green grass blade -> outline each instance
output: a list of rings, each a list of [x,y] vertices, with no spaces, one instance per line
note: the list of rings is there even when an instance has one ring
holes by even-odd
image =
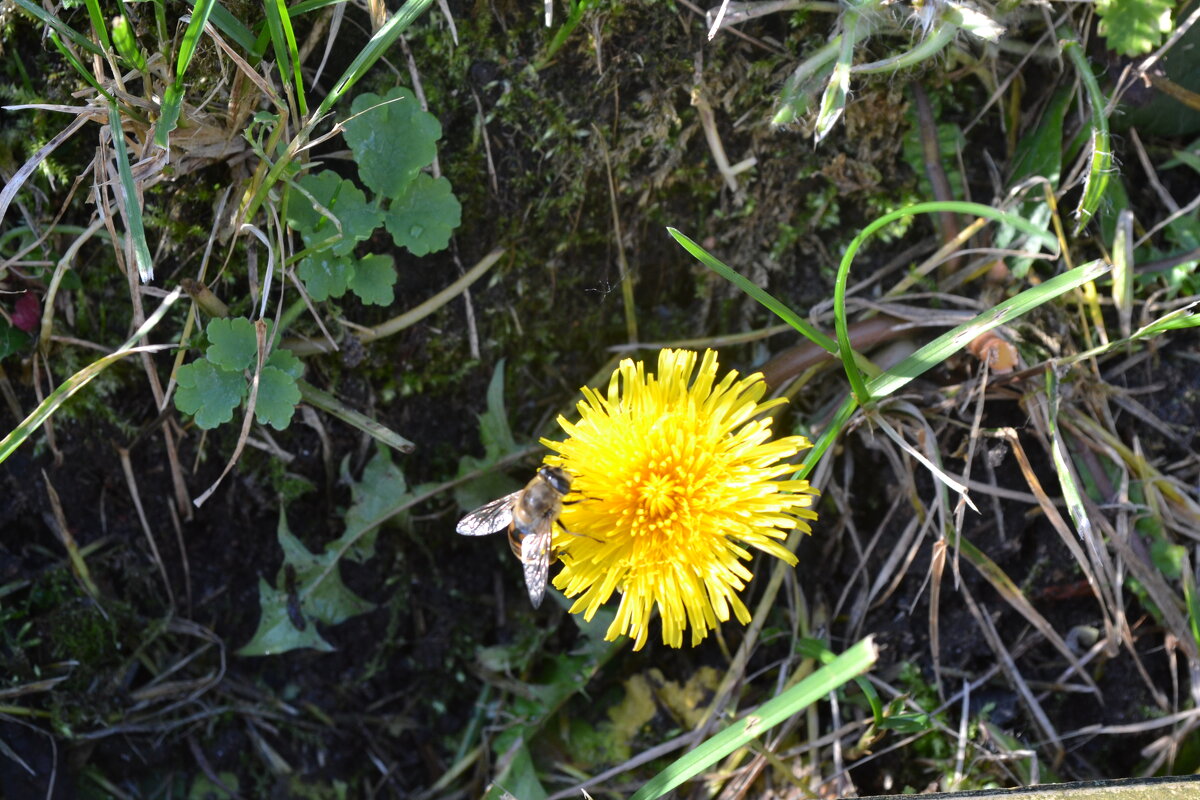
[[[1062,51],[1069,57],[1079,76],[1087,95],[1091,113],[1091,143],[1092,153],[1082,195],[1076,210],[1076,223],[1073,235],[1078,235],[1091,219],[1101,203],[1112,169],[1113,156],[1107,120],[1104,114],[1106,100],[1081,48],[1078,39],[1072,31],[1064,28],[1058,31],[1062,44]]]
[[[89,39],[63,22],[55,16],[29,0],[14,0],[15,4],[32,16],[49,27],[55,32],[79,47],[95,55],[104,56],[103,51]]]
[[[155,130],[155,144],[165,148],[169,146],[169,134],[176,126],[181,107],[184,88],[184,78],[196,49],[201,35],[215,4],[215,0],[197,0],[193,8],[190,21],[182,39],[175,66],[175,79],[164,93],[160,111],[160,118]]]
[[[856,365],[848,334],[845,300],[850,265],[857,252],[869,237],[899,219],[921,213],[933,213],[950,212],[978,216],[1009,224],[1057,253],[1058,243],[1054,235],[1037,227],[1020,216],[981,204],[957,201],[920,203],[888,213],[868,225],[852,240],[842,258],[835,283],[834,304],[835,327],[840,356],[853,391],[859,403],[866,405],[873,397]],[[923,366],[917,375],[934,365],[930,363]],[[949,352],[955,352],[963,346],[964,342]],[[886,376],[875,377],[873,384]],[[908,364],[915,355],[901,363]],[[904,379],[902,385],[916,375]]]
[[[1071,463],[1064,434],[1059,423],[1059,400],[1061,396],[1058,377],[1054,369],[1047,369],[1045,387],[1048,405],[1047,421],[1051,438],[1051,453],[1054,466],[1068,511],[1083,542],[1095,542],[1095,535],[1091,521],[1087,513],[1077,475]]]
[[[1128,209],[1122,209],[1118,215],[1112,248],[1113,270],[1112,301],[1118,315],[1118,324],[1121,335],[1126,338],[1130,337],[1132,332],[1132,316],[1134,296],[1134,272],[1135,262],[1133,250],[1133,213]]]
[[[677,229],[668,226],[667,231],[685,250],[707,267],[736,286],[745,293],[790,325],[807,338],[833,355],[837,355],[837,343],[828,337],[767,292],[722,262]]]
[[[112,25],[112,35],[114,44],[119,55],[136,69],[142,72],[146,71],[146,59],[144,53],[138,44],[136,37],[128,20],[125,16],[120,15],[114,18]]]
[[[708,768],[727,755],[764,735],[767,731],[870,669],[877,660],[879,650],[869,636],[814,673],[699,745],[658,774],[631,796],[630,800],[652,800],[661,796]]]
[[[834,443],[858,406],[858,404],[853,395],[849,395],[838,409],[830,423],[821,434],[811,449],[807,451],[798,471],[793,475],[793,479],[806,479],[812,472],[822,457]]]
[[[390,47],[401,34],[432,4],[434,0],[407,0],[403,6],[381,27],[357,55],[316,110],[315,117],[319,118],[329,111]]]
[[[92,74],[75,56],[73,52],[65,46],[56,33],[50,32],[50,39],[61,54],[68,62],[91,87],[111,102],[115,102],[115,98],[100,85]]]
[[[295,17],[316,10],[345,2],[345,0],[305,0],[292,6],[288,10],[290,16]]]
[[[191,19],[182,39],[176,62],[175,74],[177,80],[182,80],[188,70],[201,36],[215,4],[215,0],[198,0],[193,9]]]
[[[128,232],[134,246],[134,254],[140,279],[144,284],[153,280],[153,266],[146,238],[141,210],[130,165],[122,128],[120,114],[115,102],[111,102],[109,108],[109,119],[128,228]]]
[[[1130,343],[1152,338],[1163,334],[1171,330],[1200,326],[1200,316],[1192,312],[1200,301],[1196,301],[1182,308],[1175,309],[1134,332],[1128,337],[1112,341],[1105,345],[1101,345],[1084,352],[1059,360],[1059,365],[1063,367],[1105,354],[1120,348],[1127,347]]]
[[[112,50],[112,45],[107,26],[103,13],[100,8],[98,0],[85,0],[85,4],[94,33],[100,42],[103,50]]]
[[[219,3],[214,3],[209,16],[214,25],[225,37],[238,46],[247,54],[256,57],[249,60],[252,65],[257,65],[257,54],[254,53],[256,38],[253,32],[243,24]]]
[[[134,346],[154,328],[182,293],[182,289],[176,288],[163,301],[158,308],[118,350],[95,361],[68,378],[39,404],[23,421],[0,441],[0,463],[4,462],[29,436],[65,402],[110,365],[127,356],[139,352],[149,352],[175,348],[174,344],[152,345],[141,347]]]
[[[294,30],[284,0],[269,0],[264,6],[272,46],[276,60],[276,67],[283,85],[292,87],[295,91],[300,115],[304,117],[307,113],[307,105],[304,97],[302,76],[300,70],[300,60]]]
[[[873,398],[890,395],[917,377],[959,351],[981,334],[998,326],[1011,322],[1036,307],[1105,274],[1111,268],[1105,262],[1096,260],[1057,276],[1025,291],[936,338],[891,369],[869,382],[867,388]]]

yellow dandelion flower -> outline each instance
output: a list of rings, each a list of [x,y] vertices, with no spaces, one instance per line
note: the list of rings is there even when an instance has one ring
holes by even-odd
[[[706,350],[696,372],[698,353],[684,350],[661,350],[656,374],[647,374],[644,363],[624,359],[610,379],[606,396],[584,387],[577,424],[558,418],[568,437],[564,442],[542,441],[556,453],[546,460],[574,475],[571,499],[559,518],[568,531],[556,531],[553,544],[564,566],[553,582],[569,597],[578,597],[570,610],[589,619],[618,590],[622,596],[607,640],[626,633],[635,639],[635,650],[645,645],[653,607],[660,610],[664,643],[681,647],[684,631],[690,624],[693,647],[732,612],[745,625],[752,617],[738,595],[752,575],[744,564],[753,548],[795,565],[796,557],[782,544],[791,528],[809,532],[815,491],[806,480],[776,480],[796,469],[787,460],[812,444],[802,435],[771,440],[771,418],[754,420],[760,413],[786,401],[759,402],[767,389],[759,373],[740,379],[731,371],[717,382],[717,356]]]

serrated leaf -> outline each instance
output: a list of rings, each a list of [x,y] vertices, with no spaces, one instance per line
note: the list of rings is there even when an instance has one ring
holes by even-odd
[[[289,192],[288,223],[300,232],[306,246],[314,246],[338,235],[338,226],[312,204],[314,200],[336,217],[341,226],[340,237],[330,248],[336,255],[348,255],[358,242],[368,239],[382,222],[382,210],[367,203],[366,195],[350,181],[343,179],[332,171],[327,170],[301,179],[296,183],[311,195],[311,199],[293,187]]]
[[[393,287],[397,279],[392,257],[387,255],[372,254],[364,257],[355,264],[353,273],[349,280],[349,287],[364,303],[385,306],[391,305],[394,300]]]
[[[405,87],[396,87],[382,97],[371,93],[359,95],[352,104],[353,117],[346,122],[344,137],[354,154],[363,183],[377,193],[389,198],[399,197],[422,168],[432,163],[436,155],[436,141],[441,138],[441,125],[435,117],[422,109],[413,91]]]
[[[307,646],[326,651],[334,649],[316,632],[314,621],[336,626],[350,617],[370,610],[375,607],[346,588],[335,564],[322,581],[321,576],[335,560],[335,554],[329,551],[315,556],[290,532],[285,513],[281,510],[277,534],[284,556],[284,562],[276,581],[278,588],[271,587],[265,580],[260,580],[261,617],[259,627],[251,641],[237,651],[239,655],[272,655]],[[288,586],[289,567],[293,576]]]
[[[305,257],[300,263],[297,272],[312,300],[321,301],[331,298],[338,298],[345,294],[350,280],[354,273],[354,263],[352,259],[336,255],[329,251],[324,251]]]
[[[517,450],[518,446],[508,421],[504,399],[504,377],[505,359],[501,359],[496,366],[487,391],[487,410],[479,418],[481,426],[481,439],[489,458],[497,460]]]
[[[276,367],[264,366],[260,376],[258,393],[255,406],[256,419],[261,424],[268,424],[280,431],[286,429],[290,423],[301,397],[295,377]]]
[[[404,246],[414,255],[419,256],[444,249],[448,244],[451,233],[461,223],[461,205],[453,194],[449,181],[444,177],[436,179],[423,173],[416,176],[405,193],[393,202],[385,216],[385,225],[397,245]]]
[[[292,623],[288,609],[289,595],[286,591],[273,588],[265,579],[259,578],[260,619],[258,628],[250,641],[235,652],[242,656],[261,656],[274,655],[297,649],[308,648],[328,652],[335,650],[319,633],[315,625],[306,622],[304,630],[300,630]]]
[[[1175,3],[1170,0],[1097,0],[1095,8],[1100,20],[1097,32],[1107,41],[1108,48],[1126,56],[1135,56],[1151,52],[1173,28],[1171,13]]]
[[[215,366],[206,359],[201,359],[180,367],[177,373],[178,388],[174,397],[176,408],[185,413],[193,415],[197,425],[204,429],[212,429],[232,419],[233,411],[241,402],[247,391],[247,382],[240,372],[228,371]]]
[[[207,360],[216,366],[229,371],[238,372],[250,368],[255,362],[257,355],[257,342],[253,324],[247,318],[213,318],[206,327],[206,334],[210,344],[206,351]]]
[[[327,549],[334,550],[340,548],[342,542],[359,537],[364,528],[379,518],[386,510],[396,505],[407,493],[407,486],[402,470],[392,462],[389,451],[380,447],[365,468],[360,482],[353,481],[343,467],[343,480],[350,485],[352,494],[352,505],[345,515],[345,531],[341,539],[329,545]],[[365,561],[374,555],[374,546],[378,528],[360,536],[346,553],[346,557],[359,562]]]
[[[304,369],[304,363],[290,350],[282,348],[273,351],[266,361],[266,365],[274,367],[281,370],[297,380],[303,377]]]
[[[481,437],[486,452],[482,459],[467,455],[459,459],[458,477],[474,472],[486,470],[480,478],[454,488],[455,498],[461,508],[467,510],[475,508],[518,489],[519,485],[501,471],[487,469],[505,456],[517,450],[518,446],[508,423],[504,400],[504,372],[505,360],[501,359],[496,366],[487,393],[487,411],[479,416]]]

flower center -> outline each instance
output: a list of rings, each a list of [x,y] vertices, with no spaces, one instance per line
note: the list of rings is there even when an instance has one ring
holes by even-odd
[[[642,483],[639,492],[640,505],[644,516],[650,518],[651,526],[658,522],[665,522],[674,517],[675,511],[680,501],[684,499],[678,486],[671,476],[665,474],[651,473],[649,479]]]

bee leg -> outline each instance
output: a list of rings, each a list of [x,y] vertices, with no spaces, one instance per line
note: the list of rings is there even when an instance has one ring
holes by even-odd
[[[564,525],[558,520],[556,520],[556,524],[566,533],[577,538],[587,538],[602,544],[602,540],[590,535],[573,532]]]

